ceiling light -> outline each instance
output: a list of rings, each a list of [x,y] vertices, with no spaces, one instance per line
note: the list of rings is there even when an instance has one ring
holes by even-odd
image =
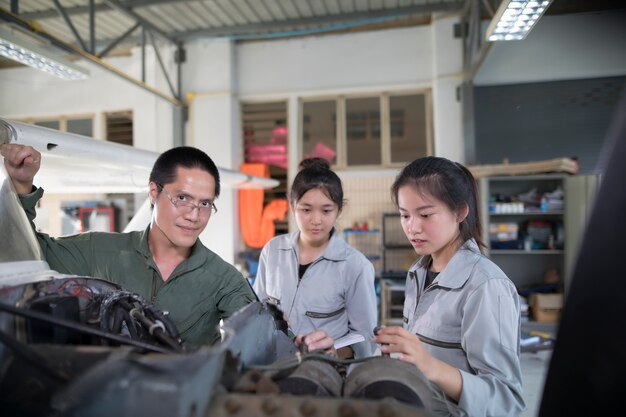
[[[0,55],[5,57],[64,79],[73,80],[86,79],[89,75],[88,71],[70,62],[58,53],[47,49],[30,36],[12,27],[0,27]]]
[[[524,1],[519,0],[503,0],[497,10],[487,29],[486,35],[487,41],[518,40],[524,39],[540,18],[548,7],[552,2],[552,0]]]

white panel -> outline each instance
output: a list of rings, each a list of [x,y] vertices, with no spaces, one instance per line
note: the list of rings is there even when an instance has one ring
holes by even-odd
[[[215,40],[205,40],[188,43],[186,47],[187,51],[187,61],[183,67],[183,90],[195,93],[216,92],[230,91],[233,87],[234,82],[233,77],[232,56],[234,47],[232,41],[225,39],[219,39]]]
[[[317,90],[407,83],[431,82],[432,74],[431,32],[427,26],[356,33],[345,35],[333,35],[241,44],[237,46],[238,77],[241,94],[277,93],[291,91]]]

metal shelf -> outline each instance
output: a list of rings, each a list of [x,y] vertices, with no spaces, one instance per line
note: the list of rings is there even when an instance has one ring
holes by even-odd
[[[565,253],[564,250],[534,250],[510,249],[490,249],[490,254],[493,255],[562,255]]]
[[[489,215],[491,217],[496,217],[517,216],[534,216],[538,217],[547,216],[560,216],[564,215],[564,211],[560,210],[556,211],[526,211],[522,212],[500,213],[496,213],[490,212]]]

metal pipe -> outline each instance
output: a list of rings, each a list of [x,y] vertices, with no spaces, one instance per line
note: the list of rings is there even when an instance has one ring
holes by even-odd
[[[65,12],[63,8],[60,4],[58,0],[52,0],[58,12],[65,22],[70,29],[77,41],[80,45],[83,50],[87,50],[86,46],[80,35],[71,21],[69,17]]]
[[[95,55],[96,54],[95,47],[96,40],[95,29],[95,17],[94,0],[89,0],[89,18],[90,40],[90,47],[89,52]]]
[[[146,77],[146,67],[145,63],[146,59],[146,31],[145,27],[142,27],[141,34],[141,81],[145,83]]]
[[[102,1],[110,7],[131,17],[138,22],[148,29],[160,35],[160,36],[174,44],[177,42],[174,39],[154,25],[136,13],[126,6],[112,0],[104,0]]]
[[[114,40],[101,51],[96,55],[100,58],[102,58],[105,56],[123,40],[127,37],[139,27],[140,27],[140,23],[136,23],[135,25],[130,28],[119,37],[118,38]],[[144,81],[143,78],[142,81]]]
[[[152,32],[148,31],[148,34],[150,38],[157,60],[157,61],[166,80],[171,92],[172,96],[176,97],[176,93],[166,70],[160,54],[156,44],[153,37]]]
[[[8,313],[26,318],[45,322],[66,328],[106,339],[125,345],[129,345],[150,351],[162,353],[172,353],[172,350],[153,345],[139,341],[128,339],[127,337],[110,334],[83,324],[69,321],[34,311],[21,309],[4,303],[0,303],[0,310]]]

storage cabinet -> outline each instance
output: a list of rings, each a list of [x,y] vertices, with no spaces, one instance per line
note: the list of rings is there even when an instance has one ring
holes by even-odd
[[[399,279],[405,279],[409,267],[414,263],[417,258],[415,251],[408,241],[401,227],[399,213],[383,213],[382,218],[382,278]]]
[[[375,269],[376,275],[378,278],[380,276],[381,268],[381,249],[380,237],[381,233],[379,229],[367,230],[345,229],[343,232],[345,241],[351,246],[361,252],[367,259],[371,261]]]
[[[403,322],[403,312],[405,284],[405,280],[400,280],[382,279],[381,284],[380,309],[380,323],[384,326],[395,325],[401,326]]]
[[[409,243],[401,227],[399,212],[383,213],[382,220],[382,262],[380,308],[381,325],[402,325],[405,284],[408,269],[418,257],[413,248]]]
[[[560,276],[560,283],[567,286],[589,210],[591,206],[597,180],[595,176],[572,176],[556,175],[543,175],[494,177],[479,179],[481,217],[483,229],[483,237],[488,247],[487,254],[509,277],[519,289],[535,284],[543,283],[546,271],[557,271]]]

